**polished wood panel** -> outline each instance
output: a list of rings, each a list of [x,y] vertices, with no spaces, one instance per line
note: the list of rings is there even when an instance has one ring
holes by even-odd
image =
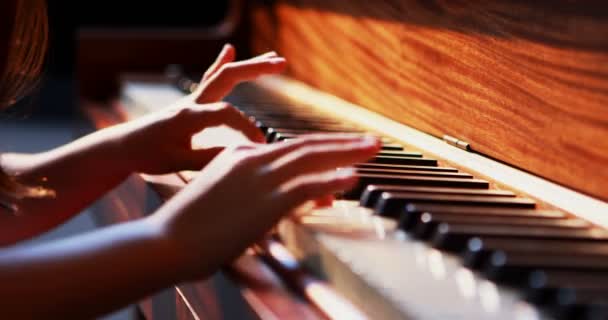
[[[279,0],[271,7],[259,4],[252,12],[254,26],[260,26],[256,31],[253,47],[255,51],[277,50],[290,60],[290,75],[323,90],[436,136],[450,135],[470,143],[473,150],[608,201],[608,189],[604,186],[608,178],[608,42],[608,5],[601,1],[518,1],[496,0],[482,2],[469,0],[452,1],[392,0]]]

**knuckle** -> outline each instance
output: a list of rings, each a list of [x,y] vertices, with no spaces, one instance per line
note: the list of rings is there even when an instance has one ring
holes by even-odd
[[[232,108],[232,105],[230,103],[222,101],[218,102],[216,102],[211,104],[208,106],[208,110],[214,112],[224,112],[228,111],[228,109]]]
[[[233,73],[234,69],[235,68],[233,63],[227,63],[223,65],[222,65],[218,71],[219,76],[222,77],[228,77]]]
[[[230,110],[234,109],[234,107],[231,103],[223,101],[221,101],[217,103],[219,107],[219,108],[224,109]]]
[[[228,116],[233,116],[237,114],[238,114],[239,111],[231,104],[227,102],[218,102],[217,105],[217,110],[218,112]]]
[[[191,113],[192,111],[190,107],[179,107],[168,111],[168,115],[167,119],[174,119],[181,120],[188,117]]]

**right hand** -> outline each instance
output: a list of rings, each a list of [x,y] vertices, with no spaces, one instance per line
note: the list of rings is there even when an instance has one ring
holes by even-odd
[[[199,170],[223,150],[222,146],[193,150],[191,144],[192,136],[208,127],[224,125],[241,132],[253,142],[261,143],[265,142],[264,134],[241,112],[224,102],[217,102],[226,96],[239,83],[254,79],[260,76],[279,73],[285,69],[287,61],[272,51],[243,61],[235,61],[236,51],[232,45],[227,44],[204,75],[195,91],[179,100],[171,106],[122,125],[120,137],[122,152],[131,154],[131,166],[134,171],[151,174],[162,174],[184,170]]]
[[[352,188],[357,181],[353,169],[334,170],[339,167],[347,167],[372,157],[379,149],[379,141],[373,137],[358,137],[342,135],[315,135],[300,139],[269,145],[259,145],[246,149],[226,150],[217,157],[186,187],[168,202],[153,216],[162,224],[164,237],[168,242],[182,281],[208,275],[223,264],[238,256],[251,244],[258,240],[276,224],[281,217],[305,202]]]

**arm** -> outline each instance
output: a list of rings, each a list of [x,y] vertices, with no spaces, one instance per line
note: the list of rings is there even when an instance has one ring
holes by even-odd
[[[378,141],[372,138],[363,139],[339,136],[317,136],[273,145],[260,145],[244,150],[226,150],[210,163],[195,180],[170,200],[156,213],[146,218],[121,224],[73,238],[31,247],[14,247],[0,251],[0,298],[3,316],[10,318],[89,318],[107,313],[172,284],[207,276],[238,255],[250,244],[264,235],[281,216],[308,200],[350,188],[357,181],[351,170],[337,172],[334,168],[351,165],[371,157],[379,148]]]
[[[196,91],[168,108],[133,121],[99,131],[60,148],[35,155],[13,154],[3,154],[0,165],[7,173],[15,175],[23,184],[44,186],[55,193],[56,198],[26,198],[16,201],[19,210],[16,216],[0,212],[0,245],[10,244],[43,232],[63,222],[89,205],[103,194],[117,185],[133,172],[156,174],[168,173],[183,170],[198,170],[215,157],[223,148],[219,147],[194,151],[190,144],[192,135],[208,127],[226,125],[242,132],[254,142],[262,142],[264,138],[258,129],[239,111],[225,103],[203,104],[223,98],[237,83],[255,78],[260,75],[281,72],[285,66],[285,60],[272,52],[244,61],[234,62],[235,52],[233,46],[227,45],[206,73]]]
[[[3,317],[14,319],[35,319],[44,318],[53,319],[92,318],[115,310],[136,300],[177,282],[177,267],[169,249],[160,233],[158,226],[148,220],[139,220],[110,227],[81,236],[32,247],[14,247],[0,251],[0,280],[3,284],[0,293]]]
[[[121,153],[118,136],[116,130],[103,130],[53,150],[37,154],[2,154],[2,167],[8,174],[15,175],[21,183],[34,186],[40,185],[53,191],[56,196],[37,198],[26,198],[15,201],[18,208],[16,215],[2,212],[0,218],[0,245],[14,242],[45,231],[69,218],[80,211],[102,195],[125,179],[132,172],[128,162],[123,160],[125,155]]]

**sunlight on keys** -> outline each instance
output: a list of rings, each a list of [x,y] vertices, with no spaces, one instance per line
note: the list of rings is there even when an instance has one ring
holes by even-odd
[[[414,243],[414,255],[416,263],[416,264],[419,268],[424,270],[427,269],[427,257],[428,253],[427,253],[429,249],[422,244],[418,243]]]
[[[435,249],[433,249],[428,252],[427,260],[428,258],[428,265],[432,274],[436,280],[440,280],[445,279],[446,275],[446,270],[442,254],[441,252]]]
[[[318,302],[319,307],[327,314],[331,315],[335,319],[363,320],[368,318],[353,307],[352,304],[340,296],[335,294],[322,283],[315,281],[311,281],[304,287],[307,294],[312,299]]]
[[[464,268],[460,268],[456,273],[455,276],[458,287],[460,291],[464,297],[470,300],[476,296],[476,283],[475,278],[472,272],[468,269]]]
[[[498,312],[500,308],[500,297],[497,286],[493,283],[489,281],[484,280],[479,287],[479,291],[482,307],[483,305],[484,310],[490,313],[494,314]]]
[[[531,305],[526,303],[518,303],[515,307],[516,320],[538,320],[542,319],[542,317],[539,311]]]
[[[397,228],[397,222],[373,215],[373,211],[367,208],[355,206],[350,203],[342,201],[337,201],[332,207],[314,209],[304,213],[301,210],[299,215],[294,216],[295,220],[304,225],[318,231],[358,238],[368,238],[383,239],[394,233]]]
[[[217,146],[234,147],[254,144],[240,132],[225,126],[217,126],[219,127],[208,128],[193,136],[191,144],[194,149],[214,147]]]

